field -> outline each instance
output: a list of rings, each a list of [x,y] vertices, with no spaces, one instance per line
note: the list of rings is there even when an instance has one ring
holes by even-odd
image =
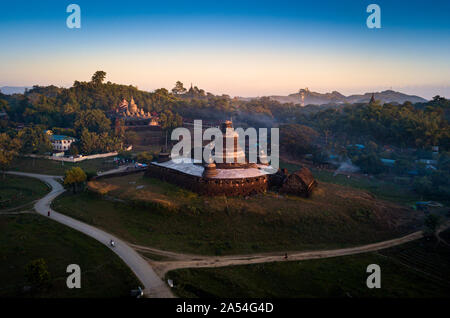
[[[75,166],[81,167],[84,171],[92,173],[99,171],[104,171],[112,169],[118,166],[112,162],[112,158],[103,158],[88,160],[86,160],[76,163],[61,162],[47,159],[33,158],[24,157],[20,157],[15,159],[12,165],[9,170],[53,175],[64,175],[65,171]]]
[[[24,214],[20,215],[0,215],[0,297],[127,297],[132,289],[137,288],[140,284],[136,277],[117,256],[100,243],[74,230],[35,214]],[[34,293],[24,293],[23,289],[27,284],[25,277],[25,267],[29,262],[42,257],[46,261],[51,277],[51,288],[45,291],[38,291]],[[70,264],[78,264],[81,268],[81,289],[67,289],[66,284],[66,267]]]
[[[402,185],[391,182],[380,180],[376,178],[371,178],[361,175],[352,175],[349,179],[346,175],[340,174],[334,176],[334,172],[324,169],[310,168],[314,176],[318,181],[336,184],[350,187],[367,191],[379,199],[410,206],[416,201],[420,200],[417,194],[414,193],[409,185]],[[280,162],[280,167],[288,169],[291,172],[300,169],[300,165],[290,163],[283,161]]]
[[[175,286],[174,291],[179,297],[233,297],[272,298],[289,297],[293,298],[328,297],[364,297],[407,298],[450,297],[450,249],[448,245],[442,244],[437,245],[435,241],[423,239],[411,243],[374,253],[317,260],[286,262],[204,269],[183,269],[169,272],[166,276],[174,281]],[[369,264],[378,264],[381,268],[381,289],[370,289],[366,287],[366,280],[368,276],[366,269]]]
[[[10,210],[16,208],[24,207],[31,204],[31,202],[45,195],[49,190],[48,186],[40,181],[32,178],[28,178],[10,175],[5,175],[4,177],[0,177],[0,212],[3,210]]]
[[[143,177],[141,173],[125,176],[101,180],[91,184],[91,188],[104,189],[109,192],[103,196],[90,193],[73,194],[67,193],[56,199],[53,206],[56,210],[115,234],[132,243],[168,250],[211,255],[218,255],[263,252],[334,248],[358,245],[393,238],[412,231],[421,225],[420,213],[391,203],[377,200],[365,192],[329,183],[321,183],[312,197],[308,199],[292,196],[281,196],[272,192],[247,198],[203,197],[161,181]]]

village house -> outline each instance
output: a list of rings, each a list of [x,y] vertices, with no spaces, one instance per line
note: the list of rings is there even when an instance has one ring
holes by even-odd
[[[54,151],[57,151],[61,152],[69,150],[72,144],[72,143],[76,142],[76,138],[68,136],[62,135],[54,135],[51,131],[47,131],[47,135],[48,134]]]

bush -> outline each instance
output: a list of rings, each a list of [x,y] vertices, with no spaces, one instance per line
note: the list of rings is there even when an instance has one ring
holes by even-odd
[[[148,164],[152,162],[153,160],[153,154],[149,152],[142,152],[138,154],[137,157],[138,162]]]
[[[413,184],[414,191],[415,191],[419,194],[424,195],[428,195],[432,193],[432,190],[433,188],[431,180],[427,177],[423,176],[425,177],[422,177],[416,178]]]
[[[75,193],[78,191],[79,187],[84,185],[85,181],[87,180],[87,176],[85,172],[79,167],[73,167],[73,168],[66,170],[64,180],[64,185],[73,187],[73,192]]]
[[[25,269],[26,275],[27,280],[30,285],[38,290],[42,290],[50,286],[50,274],[48,271],[47,265],[44,259],[40,258],[32,261],[28,263]]]
[[[362,154],[359,156],[355,157],[354,162],[364,173],[373,174],[377,174],[382,173],[385,169],[385,168],[379,157],[374,152],[366,154]]]
[[[424,222],[424,226],[425,225],[429,233],[435,234],[438,229],[441,223],[441,220],[439,216],[434,214],[430,214],[425,218]]]

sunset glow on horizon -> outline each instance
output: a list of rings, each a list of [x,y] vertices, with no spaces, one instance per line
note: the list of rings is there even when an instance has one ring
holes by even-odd
[[[229,2],[219,5],[201,1],[173,3],[169,6],[149,1],[139,1],[126,3],[115,1],[77,1],[82,11],[82,29],[76,30],[65,28],[65,8],[69,3],[62,1],[47,1],[43,3],[29,3],[26,9],[15,3],[6,3],[6,17],[0,21],[0,34],[6,44],[0,52],[0,86],[19,86],[46,85],[71,86],[74,80],[87,81],[96,70],[105,70],[108,81],[138,86],[141,90],[152,90],[162,87],[170,89],[178,79],[188,87],[191,83],[212,93],[239,96],[285,95],[304,87],[321,92],[336,90],[344,94],[390,89],[419,95],[429,98],[437,94],[450,97],[450,23],[446,17],[450,4],[441,0],[432,6],[413,1],[403,5],[378,0],[382,13],[383,28],[377,30],[369,29],[365,26],[367,1],[341,1],[337,3],[326,1],[316,4],[287,1],[269,2],[265,1]],[[345,6],[346,10],[336,10],[338,6]]]

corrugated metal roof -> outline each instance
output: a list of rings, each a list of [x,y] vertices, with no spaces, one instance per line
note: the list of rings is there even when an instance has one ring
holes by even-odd
[[[73,137],[62,135],[51,135],[50,138],[52,140],[75,140],[75,138]]]

